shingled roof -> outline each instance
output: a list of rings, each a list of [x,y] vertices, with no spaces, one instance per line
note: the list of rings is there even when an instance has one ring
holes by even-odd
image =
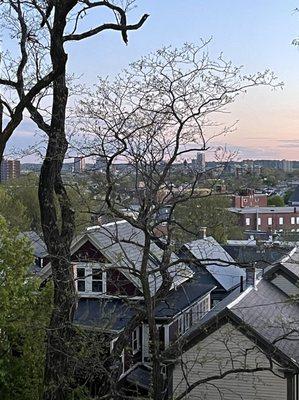
[[[221,326],[221,321],[225,323],[231,320],[236,326],[252,339],[255,337],[260,345],[265,347],[265,351],[270,350],[274,357],[279,357],[283,356],[285,360],[299,368],[299,304],[295,301],[291,301],[289,297],[267,279],[261,278],[255,287],[250,286],[244,291],[240,293],[240,288],[237,288],[215,306],[200,322],[193,326],[184,337],[187,348],[193,345],[209,334],[209,328]]]
[[[122,273],[142,291],[142,286],[138,274],[141,269],[144,245],[145,245],[145,237],[143,232],[139,229],[133,226],[126,221],[117,221],[100,226],[94,229],[91,229],[76,239],[72,246],[73,251],[84,242],[89,240],[110,262],[112,267],[116,267],[122,270]],[[147,268],[149,273],[149,280],[151,292],[154,293],[158,290],[162,282],[162,277],[158,270],[162,260],[163,252],[152,240],[150,246],[150,258],[147,264]],[[173,252],[171,258],[171,262],[176,264],[170,266],[168,270],[173,279],[173,285],[178,286],[185,281],[191,278],[194,273],[186,264],[178,262],[178,258]]]
[[[206,237],[206,238],[186,243],[184,246],[206,269],[223,288],[228,291],[237,286],[240,282],[240,278],[241,276],[245,278],[246,273],[243,269],[237,266],[234,260],[213,237]]]

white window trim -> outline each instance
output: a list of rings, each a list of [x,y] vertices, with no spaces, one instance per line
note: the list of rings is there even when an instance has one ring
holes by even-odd
[[[246,226],[250,226],[251,225],[251,221],[250,217],[246,217],[245,220],[245,224]]]
[[[283,217],[279,217],[279,225],[283,225],[284,223],[284,218]]]
[[[257,219],[257,225],[260,226],[261,224],[261,219],[259,216]]]
[[[294,225],[295,223],[295,217],[291,217],[291,225]]]
[[[140,342],[140,326],[136,327],[132,333],[132,351],[133,355],[137,354],[140,350],[141,349]],[[136,332],[136,348],[134,348],[134,339],[135,341],[134,335]]]
[[[273,217],[269,217],[268,216],[267,221],[268,226],[272,226],[273,224]]]
[[[74,275],[76,291],[81,296],[89,296],[89,297],[93,295],[96,296],[105,294],[107,290],[107,274],[105,270],[106,265],[101,263],[89,262],[90,263],[82,262],[78,262],[73,264]],[[92,269],[101,269],[102,271],[102,292],[93,292],[92,289]],[[78,291],[77,268],[81,268],[85,270],[85,291]]]

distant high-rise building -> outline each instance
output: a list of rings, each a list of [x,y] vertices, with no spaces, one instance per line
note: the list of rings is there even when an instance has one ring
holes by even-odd
[[[83,157],[74,157],[74,172],[76,173],[80,173],[84,172],[86,164],[85,163],[85,158]]]
[[[292,161],[283,159],[281,163],[282,163],[282,170],[285,172],[292,172]]]
[[[199,171],[205,171],[205,154],[203,152],[199,152],[197,153],[196,164]]]
[[[18,160],[7,160],[3,159],[1,163],[0,174],[0,182],[6,182],[10,180],[15,179],[20,177],[20,161]]]
[[[95,164],[94,165],[94,169],[98,171],[101,171],[105,169],[106,163],[104,158],[102,157],[98,157],[96,160]]]

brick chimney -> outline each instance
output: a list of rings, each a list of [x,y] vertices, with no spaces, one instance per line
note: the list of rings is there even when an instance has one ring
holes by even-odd
[[[205,227],[200,227],[198,235],[199,240],[200,239],[205,239],[206,237],[206,232],[207,228]]]

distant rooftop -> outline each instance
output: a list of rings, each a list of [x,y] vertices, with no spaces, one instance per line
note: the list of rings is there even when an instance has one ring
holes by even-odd
[[[229,211],[236,213],[242,214],[246,214],[267,213],[286,213],[299,212],[299,207],[297,208],[293,206],[286,206],[284,207],[253,207],[237,208],[233,207],[229,208]]]

